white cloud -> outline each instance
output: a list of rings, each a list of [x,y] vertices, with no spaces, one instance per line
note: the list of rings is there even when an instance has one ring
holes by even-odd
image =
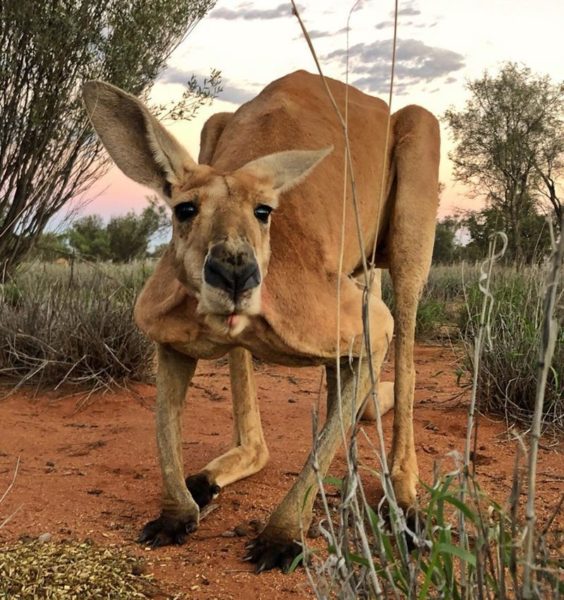
[[[427,83],[448,76],[464,67],[465,63],[464,58],[461,54],[444,48],[430,46],[419,40],[413,39],[399,39],[397,45],[395,72],[397,80],[396,92],[401,93],[409,86],[419,83]],[[354,78],[353,84],[365,90],[383,94],[388,90],[390,76],[392,49],[392,39],[387,39],[364,44],[360,43],[352,46],[349,50],[349,67]],[[347,54],[346,50],[338,49],[325,56],[326,60],[339,62],[344,66],[346,62]]]
[[[215,9],[209,14],[209,18],[216,19],[236,20],[239,19],[249,20],[264,19],[268,20],[283,17],[291,16],[292,12],[291,4],[288,2],[284,2],[273,8],[263,9],[253,8],[251,4],[243,4],[234,9],[221,7]]]

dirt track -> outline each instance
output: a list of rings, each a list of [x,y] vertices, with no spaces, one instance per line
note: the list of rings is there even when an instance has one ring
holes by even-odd
[[[151,386],[136,386],[128,391],[92,396],[86,408],[76,412],[78,396],[43,394],[34,397],[29,393],[14,395],[0,401],[0,495],[10,483],[18,456],[21,465],[13,488],[0,507],[0,522],[19,509],[0,533],[0,542],[49,533],[56,539],[92,539],[101,544],[122,546],[132,553],[144,555],[162,590],[173,595],[183,592],[187,598],[202,599],[253,598],[264,599],[309,598],[311,594],[303,571],[287,576],[275,571],[255,576],[250,565],[241,561],[249,534],[239,537],[233,533],[235,527],[254,519],[263,522],[289,486],[307,456],[311,433],[311,405],[318,402],[321,370],[259,366],[258,387],[264,426],[272,460],[261,473],[224,489],[216,501],[219,507],[203,520],[200,527],[185,546],[152,551],[141,548],[134,541],[142,524],[158,514],[160,477],[157,468],[152,409],[156,390]],[[430,481],[433,461],[444,458],[445,468],[453,465],[447,454],[464,446],[467,393],[456,386],[456,358],[447,348],[418,346],[416,353],[418,376],[415,417],[416,444],[422,480]],[[227,365],[222,362],[202,364],[193,384],[184,419],[185,469],[193,474],[228,447],[231,434],[231,414]],[[482,486],[501,502],[507,498],[514,458],[514,442],[509,440],[504,423],[481,416],[476,463]],[[564,488],[561,463],[564,446],[547,440],[540,452],[538,506],[542,521],[553,509]],[[372,451],[364,444],[360,455],[366,464],[375,464]],[[338,477],[342,472],[342,457],[336,459],[330,472]],[[392,417],[385,416],[386,434],[390,437]]]

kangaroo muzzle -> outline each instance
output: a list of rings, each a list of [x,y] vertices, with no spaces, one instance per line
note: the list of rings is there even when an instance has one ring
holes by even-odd
[[[250,246],[245,245],[240,249],[234,251],[222,243],[212,246],[204,263],[204,280],[209,285],[222,290],[235,300],[245,291],[257,287],[261,281],[260,269]]]

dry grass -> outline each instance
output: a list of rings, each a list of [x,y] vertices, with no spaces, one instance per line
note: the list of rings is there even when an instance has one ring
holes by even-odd
[[[56,265],[35,264],[26,266],[12,281],[0,287],[0,377],[16,388],[25,384],[46,388],[58,387],[64,383],[87,386],[91,389],[125,381],[146,379],[151,371],[152,345],[133,323],[133,308],[135,299],[150,269],[142,264],[120,266],[78,264],[73,270]]]
[[[517,268],[512,266],[492,270],[491,292],[493,297],[488,329],[489,334],[487,342],[484,346],[478,373],[477,392],[480,410],[504,415],[508,423],[518,422],[525,425],[530,423],[534,411],[538,377],[539,347],[543,334],[545,315],[544,299],[547,287],[547,276],[550,265],[539,267]],[[564,329],[557,326],[555,353],[547,376],[543,409],[543,424],[564,431]],[[461,315],[460,325],[467,358],[464,366],[470,374],[474,371],[474,345],[480,326],[480,315],[481,293],[476,279],[466,288],[466,309]],[[561,321],[564,313],[564,290],[561,285],[556,294],[554,317]]]
[[[373,508],[366,501],[356,455],[356,428],[348,441],[348,472],[344,480],[319,480],[322,498],[325,484],[337,485],[342,493],[336,517],[327,507],[320,530],[327,541],[328,554],[313,554],[302,539],[309,577],[317,599],[336,598],[347,600],[354,598],[403,598],[459,600],[474,599],[557,599],[564,593],[561,547],[556,522],[562,503],[555,507],[553,516],[540,527],[535,516],[536,449],[540,434],[544,395],[552,390],[542,375],[562,368],[562,364],[550,366],[558,329],[555,312],[563,258],[555,253],[552,265],[534,275],[513,270],[496,270],[491,259],[475,272],[482,304],[468,322],[465,341],[473,351],[470,367],[474,369],[474,375],[465,449],[454,455],[454,469],[448,473],[436,473],[432,484],[423,488],[416,522],[409,520],[398,507],[385,473],[386,454],[383,448],[374,457],[374,471],[380,475],[384,496],[379,506]],[[531,392],[528,424],[534,423],[531,439],[521,438],[516,456],[511,495],[500,505],[483,492],[473,472],[472,452],[476,453],[474,431],[479,415],[477,410],[484,365],[489,365],[490,354],[497,352],[496,322],[499,318],[496,296],[497,288],[504,290],[506,281],[512,282],[511,290],[528,281],[535,290],[534,301],[517,305],[523,318],[532,306],[541,305],[535,337],[528,339],[531,364],[521,366],[534,383],[542,382]],[[522,489],[529,490],[525,511],[519,501]],[[552,294],[553,303],[542,300]],[[562,407],[561,389],[559,393],[559,411]],[[548,327],[553,333],[541,335]],[[314,436],[314,453],[318,441]]]
[[[98,600],[105,598],[128,599],[141,599],[154,597],[155,587],[150,576],[143,575],[145,568],[143,562],[116,549],[102,548],[88,542],[43,542],[34,540],[20,542],[0,548],[0,598],[9,599],[44,599],[79,600],[85,599]]]

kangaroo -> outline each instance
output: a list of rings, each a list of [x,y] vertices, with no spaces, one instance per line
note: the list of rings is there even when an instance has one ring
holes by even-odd
[[[341,441],[341,417],[350,424],[371,389],[370,367],[378,374],[395,328],[395,381],[378,384],[381,413],[394,406],[391,476],[398,505],[407,510],[415,504],[418,473],[412,418],[415,377],[413,357],[416,309],[431,264],[438,196],[439,130],[436,118],[419,106],[409,106],[391,115],[385,102],[332,79],[326,80],[341,112],[348,97],[348,129],[360,233],[353,213],[353,193],[344,176],[345,142],[342,127],[320,77],[300,70],[275,81],[234,113],[215,113],[203,127],[198,164],[138,99],[105,82],[87,81],[82,92],[92,124],[114,162],[128,177],[157,191],[172,209],[173,239],[136,302],[135,322],[156,342],[158,359],[156,421],[158,448],[163,484],[161,515],[144,526],[139,541],[156,546],[182,543],[198,525],[200,511],[223,487],[263,469],[268,459],[254,384],[252,356],[271,363],[294,366],[324,365],[327,384],[327,417],[320,435],[317,458],[321,472],[325,474]],[[229,354],[234,420],[234,447],[185,479],[180,416],[198,359],[213,359]],[[317,482],[310,457],[289,491],[249,549],[248,557],[259,571],[279,567],[286,571],[300,551],[300,528],[310,525]],[[370,352],[363,341],[363,286],[354,278],[368,261],[373,268],[389,268],[395,297],[394,319],[375,286],[368,298]],[[338,390],[337,361],[342,361]]]

